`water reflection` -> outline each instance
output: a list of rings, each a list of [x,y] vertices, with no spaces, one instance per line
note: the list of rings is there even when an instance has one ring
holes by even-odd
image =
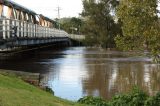
[[[151,95],[153,95],[160,90],[160,65],[154,64],[151,63],[151,59],[149,57],[141,56],[135,56],[135,54],[131,52],[107,51],[102,49],[94,48],[83,48],[85,47],[77,48],[73,47],[60,50],[56,51],[52,49],[48,50],[35,52],[24,56],[12,56],[7,58],[0,62],[0,67],[8,69],[13,69],[25,71],[39,72],[43,74],[43,78],[41,82],[44,85],[50,86],[54,91],[56,96],[57,96],[71,100],[76,100],[83,96],[90,95],[96,96],[100,96],[104,98],[109,99],[114,95],[118,93],[126,92],[132,89],[132,87],[136,85],[143,89]]]
[[[87,76],[86,67],[84,67],[85,65],[85,63],[83,55],[79,53],[83,53],[82,52],[80,49],[79,52],[75,51],[74,53],[70,53],[73,52],[69,50],[64,52],[68,54],[65,54],[63,57],[65,58],[61,58],[53,60],[48,63],[42,63],[45,64],[56,64],[56,67],[52,68],[49,69],[49,73],[45,75],[44,74],[44,79],[42,81],[43,84],[47,82],[48,82],[47,85],[54,89],[55,95],[68,99],[75,100],[81,97],[82,97],[82,90],[81,85],[82,87],[81,79],[86,78]]]
[[[94,74],[92,75],[90,75],[89,79],[87,79],[83,80],[83,87],[84,93],[87,93],[87,95],[95,95],[94,91],[98,91],[98,93],[97,94],[103,97],[108,99],[112,97],[114,95],[118,93],[126,92],[132,89],[134,85],[135,86],[139,86],[150,94],[152,95],[156,93],[156,92],[160,90],[160,84],[158,80],[159,79],[160,69],[158,65],[152,64],[148,61],[152,60],[148,58],[140,58],[140,56],[137,60],[136,57],[133,57],[129,59],[127,57],[123,58],[118,58],[112,57],[103,65],[96,65],[96,62],[94,67],[90,67],[89,71],[90,70],[92,70]],[[87,85],[86,83],[87,81]]]
[[[131,53],[130,52],[126,52],[108,51],[95,48],[88,48],[90,49],[84,48],[71,48],[65,51],[62,51],[64,58],[60,59],[58,59],[58,61],[53,60],[51,63],[56,64],[56,69],[50,70],[51,73],[55,71],[54,75],[54,79],[49,79],[49,86],[52,87],[55,92],[56,95],[65,98],[73,100],[77,100],[79,98],[83,96],[89,95],[98,96],[109,99],[114,95],[118,93],[126,92],[132,89],[132,87],[136,85],[140,87],[152,95],[156,93],[160,89],[158,81],[160,72],[159,71],[159,66],[155,64],[151,64],[151,59],[147,57],[139,56],[135,56]],[[53,74],[49,74],[48,76],[45,77],[49,77],[53,78]],[[154,79],[156,78],[157,80]],[[46,82],[48,81],[43,81]]]

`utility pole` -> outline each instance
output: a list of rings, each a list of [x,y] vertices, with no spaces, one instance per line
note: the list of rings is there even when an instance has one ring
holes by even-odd
[[[61,10],[59,6],[57,7],[58,15],[58,19],[60,19],[60,10]]]
[[[59,31],[60,29],[60,13],[61,7],[60,9],[59,5],[55,11],[57,11],[57,15],[58,23]]]
[[[58,6],[56,10],[54,11],[57,11],[57,15],[58,23],[59,31],[60,29],[60,11],[61,9],[58,2]],[[59,1],[61,0],[57,0]]]
[[[60,10],[61,10],[59,6],[57,7],[58,17],[58,25],[60,31]]]

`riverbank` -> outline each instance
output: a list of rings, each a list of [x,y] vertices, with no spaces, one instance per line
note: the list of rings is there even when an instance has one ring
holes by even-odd
[[[21,80],[21,79],[14,76],[9,75],[4,75],[0,74],[0,106],[85,106],[69,101],[56,97],[49,93],[39,88],[29,84]]]
[[[40,86],[40,73],[36,73],[26,72],[20,71],[8,70],[0,69],[0,74],[4,75],[17,77],[28,83],[29,83],[35,86]]]

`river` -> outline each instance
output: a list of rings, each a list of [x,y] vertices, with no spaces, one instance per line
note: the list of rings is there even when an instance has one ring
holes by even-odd
[[[44,76],[41,80],[41,84],[48,86],[55,92],[55,96],[75,101],[84,96],[90,95],[94,96],[98,96],[102,97],[106,99],[110,99],[114,95],[120,93],[127,92],[133,88],[133,86],[138,86],[152,96],[160,90],[160,65],[151,63],[152,59],[150,57],[138,55],[133,55],[135,54],[131,52],[109,51],[98,48],[74,47],[69,47],[61,49],[55,50],[53,48],[47,49],[34,51],[26,53],[21,53],[3,57],[1,55],[0,62],[0,68],[5,69],[23,71],[40,73]]]

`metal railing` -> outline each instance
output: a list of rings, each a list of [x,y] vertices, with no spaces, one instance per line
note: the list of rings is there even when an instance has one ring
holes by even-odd
[[[9,19],[0,17],[0,40],[3,39],[1,40],[16,38],[42,38],[59,37],[68,37],[68,33],[65,32],[65,31],[54,28],[45,27],[31,23],[23,21],[13,19]]]
[[[73,34],[69,34],[69,38],[76,40],[84,40],[85,39],[85,35],[79,35]]]

